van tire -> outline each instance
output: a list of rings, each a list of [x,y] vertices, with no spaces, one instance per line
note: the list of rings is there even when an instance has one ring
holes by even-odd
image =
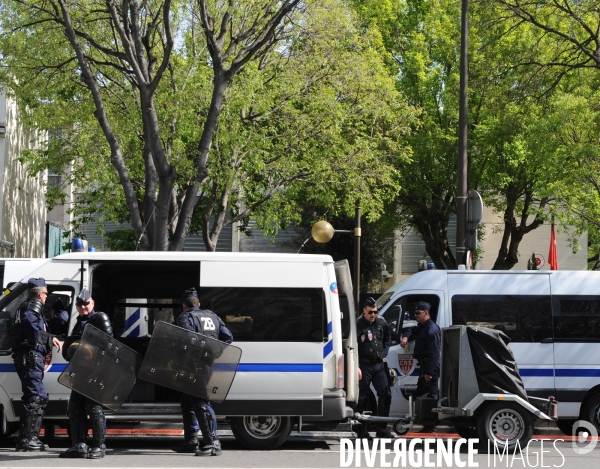
[[[289,436],[291,429],[291,421],[290,417],[282,416],[245,416],[243,417],[230,417],[229,420],[231,429],[237,441],[248,449],[261,450],[268,450],[277,448],[283,444]]]
[[[584,403],[580,417],[581,419],[591,423],[595,426],[598,432],[600,433],[600,393],[597,393],[590,396]]]
[[[494,402],[481,409],[477,422],[477,430],[480,438],[480,442],[486,447],[488,440],[492,445],[495,442],[498,447],[504,448],[508,440],[508,449],[512,453],[518,441],[521,448],[525,447],[531,439],[533,434],[533,423],[531,415],[528,411],[518,404],[510,401]]]
[[[561,419],[556,421],[556,425],[559,430],[564,434],[570,436],[574,435],[573,434],[573,425],[575,422],[575,420],[571,420]]]

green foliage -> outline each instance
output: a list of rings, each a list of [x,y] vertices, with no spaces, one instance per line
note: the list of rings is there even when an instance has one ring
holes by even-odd
[[[97,213],[101,221],[132,222],[137,238],[147,226],[147,237],[165,231],[173,238],[181,225],[187,191],[199,184],[189,231],[203,233],[207,249],[214,249],[221,229],[228,223],[239,222],[243,231],[252,215],[270,233],[299,220],[299,204],[324,204],[334,213],[351,213],[359,200],[368,219],[375,219],[383,213],[386,201],[401,187],[396,163],[411,155],[405,137],[416,114],[398,92],[386,64],[387,57],[376,29],[358,26],[354,14],[339,0],[310,1],[290,13],[274,46],[245,63],[227,83],[214,129],[207,116],[212,108],[215,68],[199,18],[198,3],[183,0],[172,4],[170,25],[177,44],[169,57],[166,75],[158,83],[152,97],[153,115],[142,102],[143,91],[131,60],[121,57],[123,45],[115,35],[115,27],[102,7],[86,2],[68,6],[72,20],[99,88],[104,111],[115,140],[99,123],[98,108],[80,74],[80,68],[62,27],[50,15],[52,0],[41,3],[11,1],[4,4],[5,13],[0,28],[11,33],[1,37],[2,75],[23,111],[24,122],[36,128],[56,130],[43,150],[22,155],[32,175],[47,168],[64,176],[63,190],[74,185],[77,195],[72,211],[80,223]],[[159,14],[152,23],[149,15],[165,5],[151,2],[140,18],[140,28],[145,35],[144,52],[150,69],[155,71],[165,56],[165,27]],[[229,5],[232,35],[247,27],[244,18],[263,12],[263,3],[243,0]],[[224,65],[234,67],[241,45],[231,41],[231,34],[224,35]],[[151,128],[154,117],[165,162],[173,172],[161,176]],[[167,209],[156,202],[173,176],[168,219],[158,222],[158,214]],[[213,130],[205,172],[200,170],[202,139],[208,128]],[[225,11],[217,2],[206,5],[218,25]],[[49,205],[65,202],[66,192],[48,191]],[[115,147],[121,152],[124,171],[118,172]]]

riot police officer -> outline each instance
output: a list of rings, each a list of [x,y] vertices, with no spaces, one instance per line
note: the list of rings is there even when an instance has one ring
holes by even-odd
[[[391,331],[386,321],[379,315],[375,300],[369,296],[364,303],[363,314],[356,322],[357,329],[359,364],[359,399],[356,411],[362,412],[367,408],[369,399],[370,387],[372,383],[377,393],[377,415],[385,417],[389,416],[391,401],[391,394],[388,376],[385,365],[391,341]],[[379,438],[395,438],[394,434],[386,430],[387,425],[379,423],[377,434]],[[367,429],[363,426],[359,431],[359,437],[369,437]]]
[[[52,305],[51,319],[48,322],[49,329],[52,333],[56,335],[59,340],[64,340],[68,333],[69,319],[69,313],[65,310],[65,306],[63,301],[61,298],[57,298]]]
[[[104,412],[101,405],[77,392],[72,390],[69,402],[68,413],[72,446],[58,456],[65,458],[83,458],[96,459],[104,457],[106,449],[105,443],[106,423]],[[70,336],[64,342],[63,355],[66,360],[70,361],[78,345],[78,341],[83,335],[85,325],[90,324],[107,334],[112,336],[113,332],[109,317],[106,313],[94,311],[94,302],[88,290],[83,288],[77,297],[75,303],[79,316]],[[90,450],[85,442],[88,429],[87,416],[89,415],[93,436],[92,447]]]
[[[23,394],[18,437],[15,451],[44,451],[47,447],[38,438],[44,412],[48,399],[48,395],[43,384],[44,368],[44,357],[51,353],[53,344],[60,352],[60,343],[57,338],[48,332],[48,328],[43,315],[43,306],[48,295],[47,286],[43,278],[30,278],[28,282],[28,301],[24,302],[16,313],[12,349],[15,369],[21,382]]]
[[[219,456],[222,452],[221,444],[216,433],[217,427],[215,414],[208,400],[182,393],[181,398],[181,406],[184,430],[184,443],[180,446],[173,448],[176,452],[195,453],[196,456]],[[230,344],[233,340],[233,335],[216,314],[209,310],[201,310],[198,295],[195,289],[191,288],[186,291],[181,299],[183,311],[177,316],[176,321],[177,326],[200,333],[211,338]],[[200,448],[197,437],[201,429],[204,446]]]
[[[405,346],[409,340],[415,340],[415,344],[413,356],[418,361],[420,368],[420,375],[417,384],[417,388],[414,394],[415,397],[423,396],[427,395],[432,398],[438,399],[439,391],[438,385],[440,369],[441,332],[438,325],[431,319],[430,314],[431,305],[426,302],[416,302],[414,316],[419,325],[406,329],[403,333],[403,337],[400,345]],[[435,427],[427,426],[421,432],[431,432],[436,431]]]

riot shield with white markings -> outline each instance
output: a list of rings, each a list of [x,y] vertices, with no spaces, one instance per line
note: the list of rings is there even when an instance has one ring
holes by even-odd
[[[136,352],[109,335],[88,323],[84,329],[83,335],[79,341],[73,343],[70,347],[76,348],[67,366],[58,379],[60,383],[112,410],[117,410],[128,396],[135,383],[136,364],[141,363],[141,356]]]
[[[156,325],[141,367],[138,374],[138,378],[217,403],[223,402],[226,398],[236,373],[241,356],[241,349],[192,331],[160,321]]]

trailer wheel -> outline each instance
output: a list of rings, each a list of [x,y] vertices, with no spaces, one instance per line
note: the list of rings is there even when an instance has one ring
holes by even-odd
[[[400,436],[406,434],[408,431],[410,427],[406,426],[408,422],[402,419],[398,419],[400,420],[395,421],[393,425],[393,429],[396,434]]]
[[[600,393],[596,393],[589,397],[583,406],[580,418],[593,424],[596,428],[600,434]]]
[[[532,438],[533,430],[533,425],[531,416],[529,412],[519,405],[513,402],[496,402],[482,409],[477,422],[477,428],[482,444],[489,442],[503,448],[507,445],[509,450],[512,451],[518,443],[521,447],[525,447]]]
[[[291,430],[291,423],[289,417],[281,416],[247,416],[243,417],[233,417],[229,418],[231,429],[236,439],[244,446],[249,449],[264,450],[274,449],[280,446],[285,442],[289,435]]]

